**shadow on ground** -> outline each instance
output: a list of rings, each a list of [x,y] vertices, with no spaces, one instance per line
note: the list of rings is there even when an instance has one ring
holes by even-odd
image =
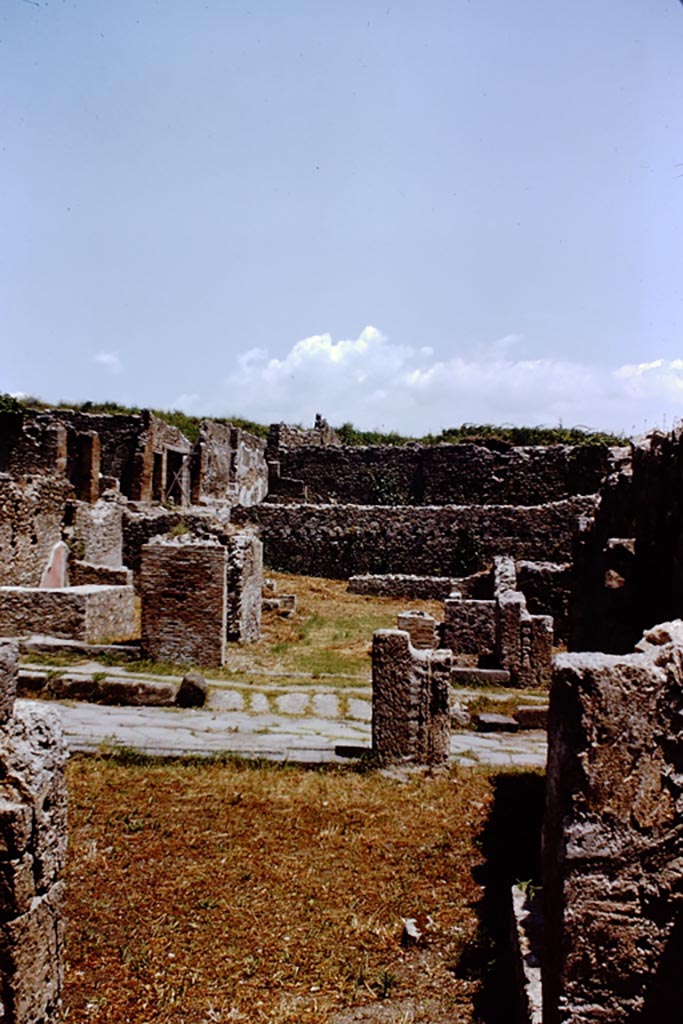
[[[511,887],[517,882],[540,883],[541,832],[543,815],[545,780],[541,774],[529,772],[516,774],[502,774],[492,778],[494,797],[491,811],[480,838],[484,863],[475,870],[475,878],[485,889],[477,908],[480,922],[476,938],[467,946],[454,969],[456,976],[480,981],[480,988],[475,1000],[475,1014],[485,1024],[511,1024],[519,1019],[519,1004],[510,942],[511,919]]]

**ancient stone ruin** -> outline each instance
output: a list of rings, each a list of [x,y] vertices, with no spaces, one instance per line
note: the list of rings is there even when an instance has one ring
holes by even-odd
[[[18,649],[14,643],[0,641],[0,1018],[8,1024],[43,1024],[58,1017],[63,972],[62,875],[67,842],[66,793],[63,770],[66,754],[57,713],[34,703],[15,704]]]
[[[398,629],[382,629],[373,637],[373,751],[381,763],[438,768],[450,760],[452,683],[487,679],[522,689],[551,687],[543,868],[541,963],[544,1024],[669,1020],[681,950],[680,903],[683,890],[681,727],[683,680],[683,540],[683,434],[653,434],[627,447],[513,446],[482,441],[458,444],[348,447],[320,416],[311,431],[275,424],[266,441],[230,424],[204,421],[194,442],[150,412],[118,416],[62,410],[35,412],[0,413],[0,637],[22,637],[38,633],[93,644],[138,640],[137,605],[141,608],[140,651],[153,660],[214,667],[223,664],[226,642],[258,639],[264,598],[263,563],[276,570],[348,579],[354,592],[444,601],[442,619],[412,610],[399,616]],[[5,1020],[38,1024],[56,1017],[61,980],[60,876],[65,840],[62,739],[50,712],[14,700],[16,647],[0,640],[0,852],[2,1000]],[[271,608],[291,615],[294,601],[267,585],[265,599]],[[168,704],[167,691],[151,699]]]

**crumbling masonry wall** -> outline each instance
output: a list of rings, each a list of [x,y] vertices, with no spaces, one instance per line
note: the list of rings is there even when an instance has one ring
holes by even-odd
[[[269,460],[277,462],[279,477],[298,480],[306,487],[308,501],[318,503],[336,502],[363,505],[441,505],[490,504],[534,505],[597,492],[610,467],[610,449],[602,445],[571,446],[561,445],[516,447],[500,444],[490,447],[472,442],[455,444],[421,445],[333,446],[319,443],[298,443],[280,427],[277,439],[272,428],[268,451]]]
[[[31,702],[15,703],[18,649],[14,644],[0,641],[0,1017],[5,1024],[48,1024],[59,1016],[63,973],[62,875],[67,839],[65,771],[66,752],[58,716],[49,709]]]
[[[595,496],[583,496],[539,506],[472,506],[386,507],[347,505],[260,504],[249,509],[233,509],[232,522],[251,523],[261,527],[266,565],[283,571],[342,579],[361,573],[412,573],[428,575],[462,575],[492,560],[497,553],[528,559],[545,558],[560,562],[570,558],[573,537],[579,517],[592,515],[596,502]]]
[[[550,700],[547,793],[543,857],[543,894],[545,917],[543,980],[544,1024],[652,1024],[677,1020],[680,1015],[680,965],[683,960],[683,736],[680,725],[683,708],[683,622],[661,624],[645,635],[637,652],[627,655],[569,654],[556,657]]]
[[[232,504],[252,505],[264,500],[268,490],[268,468],[265,457],[265,440],[231,425],[205,420],[200,424],[200,435],[194,450],[192,480],[192,498],[194,503],[210,501],[226,501]]]
[[[34,476],[22,481],[0,474],[0,585],[38,586],[52,548],[60,539],[65,506],[72,493],[70,485],[63,479],[40,476]]]
[[[409,634],[402,630],[379,630],[374,634],[372,652],[372,751],[381,762],[439,766],[447,763],[450,747],[450,674],[452,659],[450,651],[417,650],[411,646]]]

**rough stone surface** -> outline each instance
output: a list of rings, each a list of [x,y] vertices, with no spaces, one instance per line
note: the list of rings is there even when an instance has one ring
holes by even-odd
[[[332,446],[327,442],[298,442],[292,434],[286,434],[280,425],[277,439],[271,430],[267,456],[279,462],[280,476],[302,481],[307,490],[308,500],[318,503],[339,502],[363,505],[423,505],[496,504],[533,505],[561,500],[579,494],[595,494],[610,467],[610,450],[600,445],[576,447],[559,445],[526,447],[499,446],[495,448],[474,443],[390,446]]]
[[[400,630],[381,630],[374,633],[372,653],[373,684],[372,707],[372,748],[376,756],[384,763],[410,763],[439,766],[446,763],[449,755],[450,727],[450,693],[449,680],[452,657],[449,651],[418,651],[411,646],[408,633]]]
[[[74,556],[83,561],[116,569],[123,565],[123,505],[115,493],[92,504],[76,501],[73,506],[73,518],[70,541]]]
[[[414,573],[429,575],[457,576],[481,567],[499,553],[523,559],[548,558],[559,562],[570,558],[573,538],[580,516],[591,516],[597,500],[594,496],[572,498],[540,506],[521,507],[496,505],[393,507],[345,505],[261,504],[248,509],[233,509],[232,521],[237,524],[249,522],[261,527],[265,562],[270,566],[284,571],[344,579],[356,574]]]
[[[185,674],[177,693],[175,701],[178,706],[183,708],[192,707],[200,707],[204,705],[206,701],[208,693],[208,686],[204,677],[199,673],[194,670]]]
[[[72,493],[70,485],[62,479],[46,477],[32,477],[25,481],[16,480],[0,474],[0,585],[38,586],[52,548],[61,538],[62,523],[66,504]]]
[[[680,622],[653,630],[637,654],[569,654],[556,657],[550,700],[546,814],[544,832],[543,877],[546,927],[544,979],[544,1024],[583,1024],[670,1021],[673,1006],[677,1006],[683,941],[681,930],[681,894],[683,890],[683,761],[680,720],[683,683],[683,653]]]
[[[348,582],[348,592],[363,595],[399,597],[427,600],[442,600],[448,597],[456,584],[455,578],[434,576],[420,576],[407,574],[367,575],[351,576]]]
[[[230,424],[223,424],[205,420],[200,425],[200,435],[194,452],[193,489],[193,501],[197,503],[205,501],[224,501],[245,506],[256,504],[264,499],[268,490],[268,469],[265,457],[265,441]]]
[[[62,980],[63,934],[61,914],[62,890],[61,876],[66,850],[67,831],[64,768],[66,753],[58,716],[48,707],[27,703],[17,704],[8,717],[5,700],[0,736],[0,1015],[7,1024],[45,1024],[58,1018]],[[0,690],[6,692],[7,678],[16,675],[17,648],[8,644],[0,644]]]
[[[225,661],[227,583],[227,548],[216,541],[201,541],[177,542],[160,539],[143,546],[140,580],[142,605],[142,651],[152,660],[220,667]]]
[[[0,641],[0,726],[2,726],[12,717],[17,686],[18,645],[12,641]]]
[[[431,649],[437,646],[437,636],[436,632],[437,622],[429,613],[421,611],[407,611],[400,613],[397,617],[397,628],[408,632],[412,646],[419,649]]]
[[[229,641],[253,642],[259,639],[261,633],[263,561],[263,545],[253,532],[245,530],[234,533],[228,541],[227,586],[227,609],[226,636]]]
[[[95,643],[129,639],[135,635],[135,598],[133,587],[86,585],[57,589],[45,589],[37,587],[0,587],[0,635],[17,636],[38,633]]]

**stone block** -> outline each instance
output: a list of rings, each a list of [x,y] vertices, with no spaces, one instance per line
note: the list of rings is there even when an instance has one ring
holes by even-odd
[[[247,530],[237,532],[228,539],[227,594],[227,606],[226,637],[228,641],[254,642],[260,638],[261,630],[263,564],[263,545],[254,532]]]
[[[446,599],[444,606],[443,640],[445,647],[457,654],[474,654],[484,655],[494,654],[496,647],[496,607],[494,601],[480,600],[462,600],[459,596]]]

